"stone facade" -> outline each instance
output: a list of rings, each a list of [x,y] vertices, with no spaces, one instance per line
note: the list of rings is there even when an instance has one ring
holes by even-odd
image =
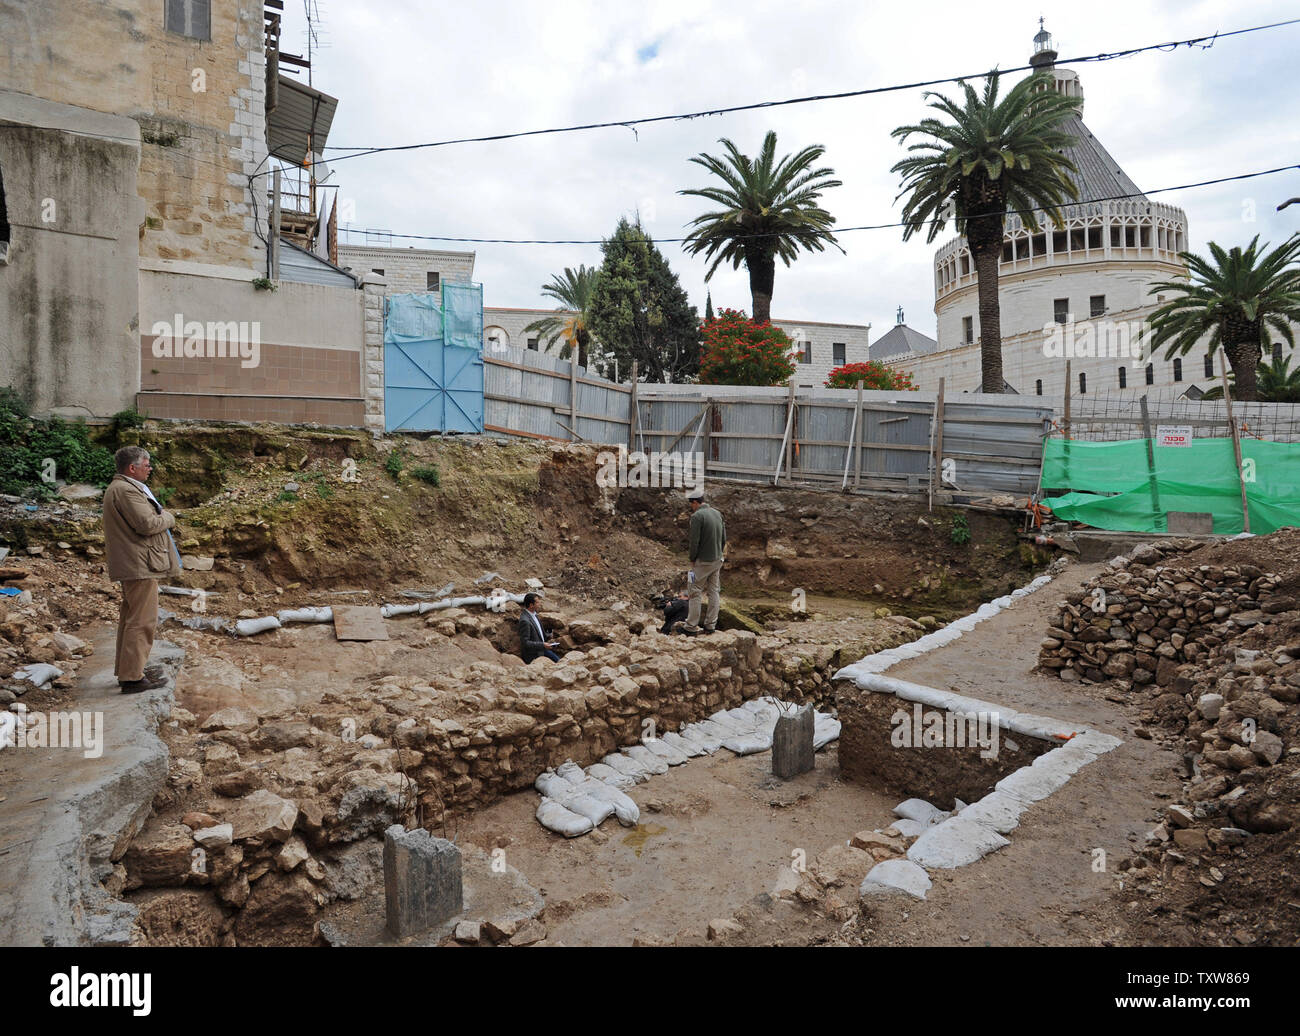
[[[211,4],[210,39],[191,38],[165,28],[164,4],[151,0],[125,0],[110,6],[63,0],[0,7],[0,33],[7,45],[0,49],[0,80],[10,89],[65,104],[130,118],[140,126],[141,147],[137,189],[146,206],[138,243],[141,256],[262,270],[265,252],[256,231],[257,212],[265,216],[265,181],[248,178],[266,171],[263,4],[258,0]]]
[[[383,279],[383,294],[430,293],[440,296],[440,290],[429,290],[429,274],[438,274],[438,282],[469,283],[473,280],[475,253],[395,247],[380,247],[349,245],[340,245],[338,249],[338,265],[359,276],[371,273]]]

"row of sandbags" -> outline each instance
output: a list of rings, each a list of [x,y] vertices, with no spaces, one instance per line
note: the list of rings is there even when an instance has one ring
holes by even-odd
[[[710,754],[724,748],[740,756],[771,750],[776,721],[782,710],[795,708],[770,696],[748,701],[738,708],[719,711],[707,719],[608,755],[584,769],[569,761],[540,775],[534,785],[543,797],[536,813],[538,821],[545,827],[568,838],[587,834],[613,814],[624,827],[639,823],[639,809],[623,791],[694,757]],[[841,724],[833,716],[818,712],[814,718],[814,750],[818,750],[839,737]]]

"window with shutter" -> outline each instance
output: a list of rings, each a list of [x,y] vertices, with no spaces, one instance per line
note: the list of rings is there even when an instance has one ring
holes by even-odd
[[[210,0],[165,0],[165,27],[167,31],[195,39],[207,41],[211,39],[210,20]]]

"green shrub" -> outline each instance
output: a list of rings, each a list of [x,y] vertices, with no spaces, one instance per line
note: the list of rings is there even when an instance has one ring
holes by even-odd
[[[286,490],[282,490],[276,498],[276,502],[279,503],[293,502],[298,500],[297,494],[291,491]]]
[[[406,457],[404,449],[399,448],[391,451],[385,460],[384,465],[385,470],[394,480],[398,480],[401,473],[404,467]]]
[[[440,470],[435,466],[430,467],[416,467],[411,470],[412,476],[425,482],[435,487],[440,486]]]
[[[113,414],[110,423],[115,439],[120,439],[121,433],[125,430],[143,427],[146,417],[133,406]]]
[[[334,495],[334,490],[326,481],[317,481],[315,484],[317,496],[322,499],[331,499]]]
[[[107,449],[90,442],[85,423],[71,423],[56,417],[45,420],[32,418],[24,401],[11,387],[0,390],[0,492],[45,499],[55,495],[54,479],[91,483],[102,487],[111,480],[115,472],[113,456]]]
[[[966,517],[961,514],[956,514],[953,519],[951,534],[951,542],[956,545],[962,545],[971,541],[971,532]]]

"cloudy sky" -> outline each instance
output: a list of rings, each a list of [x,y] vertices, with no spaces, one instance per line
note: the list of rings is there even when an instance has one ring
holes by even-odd
[[[1094,0],[1090,4],[831,2],[827,0],[652,0],[638,5],[490,0],[454,5],[423,0],[319,0],[325,48],[315,55],[314,84],[341,100],[329,143],[349,147],[381,146],[651,116],[962,75],[1026,64],[1041,13],[1063,60],[1300,17],[1295,1],[1165,2]],[[898,177],[889,170],[903,153],[889,131],[926,115],[922,89],[682,121],[359,157],[336,165],[342,200],[356,212],[354,226],[408,234],[482,238],[598,239],[609,234],[620,216],[637,214],[656,239],[677,238],[705,203],[675,192],[707,183],[708,175],[687,160],[728,136],[751,155],[771,128],[783,153],[818,142],[843,184],[823,199],[841,227],[897,221]],[[1218,41],[1210,48],[1150,52],[1119,60],[1073,64],[1084,86],[1084,120],[1141,189],[1150,190],[1300,162],[1294,63],[1300,40],[1300,24]],[[934,335],[931,259],[936,246],[891,230],[845,233],[839,251],[808,254],[777,271],[773,309],[776,318],[874,324],[873,339],[890,327],[901,304],[912,327]],[[1300,205],[1277,214],[1276,204],[1300,193],[1300,171],[1155,196],[1187,211],[1193,249],[1245,243],[1256,233],[1275,244],[1300,226]],[[414,246],[473,250],[488,306],[549,306],[538,288],[563,267],[599,263],[599,245],[455,244],[416,241]],[[705,302],[705,263],[667,242],[661,247],[701,313]],[[746,273],[725,268],[710,283],[715,306],[751,307]],[[306,21],[300,0],[286,3],[285,51],[302,45]]]

